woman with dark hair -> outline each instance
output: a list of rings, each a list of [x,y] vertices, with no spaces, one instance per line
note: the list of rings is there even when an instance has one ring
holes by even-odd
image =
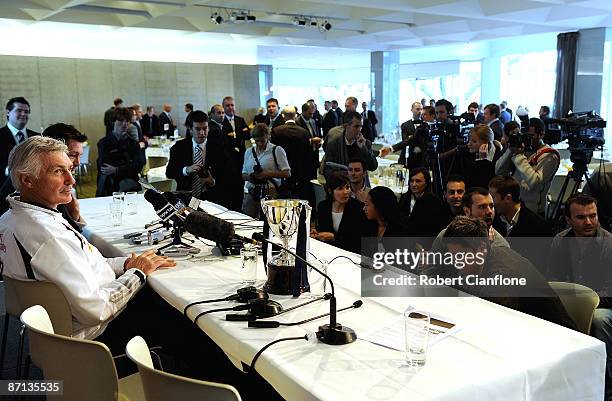
[[[406,235],[406,230],[404,226],[400,221],[400,211],[396,196],[392,190],[386,187],[379,186],[370,190],[363,209],[367,219],[376,223],[375,231],[370,233],[379,238],[386,237],[400,237]]]
[[[361,238],[365,231],[367,224],[366,218],[363,209],[363,203],[356,199],[351,197],[350,183],[347,177],[341,172],[334,172],[327,181],[326,186],[328,198],[319,203],[317,210],[317,228],[311,231],[311,237],[331,244],[347,251],[359,253],[361,245]]]
[[[428,169],[422,167],[409,170],[409,191],[400,198],[400,210],[402,214],[402,218],[418,237],[434,237],[451,221],[453,216],[446,204],[431,191],[432,186],[430,173]]]

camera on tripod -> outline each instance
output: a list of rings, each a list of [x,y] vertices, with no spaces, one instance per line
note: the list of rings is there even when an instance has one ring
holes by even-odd
[[[586,167],[590,163],[595,150],[602,149],[605,143],[604,129],[608,123],[593,111],[583,112],[570,113],[567,118],[546,120],[550,124],[556,124],[559,128],[549,130],[545,136],[545,141],[550,144],[555,144],[567,139],[570,152],[570,159],[574,164]]]

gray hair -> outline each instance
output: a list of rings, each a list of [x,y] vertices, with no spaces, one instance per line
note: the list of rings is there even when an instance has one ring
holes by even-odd
[[[296,111],[294,107],[292,106],[287,106],[283,109],[282,114],[286,120],[295,120],[296,116]]]
[[[8,160],[8,166],[10,173],[11,182],[16,190],[20,192],[21,186],[20,177],[25,174],[37,177],[40,173],[42,168],[42,160],[41,156],[48,153],[57,152],[61,152],[67,154],[68,149],[65,143],[59,140],[48,137],[36,136],[32,136],[11,150]]]

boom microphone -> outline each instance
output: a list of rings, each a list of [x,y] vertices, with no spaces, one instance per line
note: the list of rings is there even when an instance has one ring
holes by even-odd
[[[242,236],[235,233],[235,227],[233,223],[227,221],[201,211],[193,211],[186,216],[185,223],[185,230],[195,236],[199,237],[222,244],[228,244],[234,239],[253,244],[257,244],[258,242]]]

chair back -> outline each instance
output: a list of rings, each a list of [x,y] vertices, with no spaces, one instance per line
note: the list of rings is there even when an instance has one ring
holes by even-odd
[[[589,335],[594,312],[599,304],[600,300],[598,295],[595,291],[588,287],[578,284],[566,282],[550,282],[549,284],[559,297],[566,310],[576,325],[578,330],[585,334]]]
[[[149,169],[151,169],[159,167],[163,167],[167,165],[169,160],[168,157],[162,156],[148,156],[148,165]]]
[[[111,353],[105,345],[99,342],[85,340],[54,334],[50,318],[45,309],[38,304],[25,310],[21,315],[21,320],[28,330],[32,360],[42,369],[45,380],[63,380],[63,395],[51,397],[54,399],[68,401],[86,400],[91,401],[116,401],[119,395],[117,374]]]
[[[175,191],[176,189],[176,181],[173,179],[168,179],[164,180],[151,182],[149,184],[158,190],[162,192]]]
[[[4,277],[5,284],[7,311],[17,317],[28,308],[34,305],[42,305],[46,310],[53,325],[53,330],[55,333],[67,336],[72,336],[72,316],[69,304],[62,292],[54,283],[43,281],[28,281],[18,280],[8,277]]]
[[[130,340],[126,347],[126,354],[137,366],[141,377],[146,401],[166,401],[170,400],[193,401],[209,400],[222,401],[241,401],[241,397],[235,388],[228,385],[192,379],[168,373],[154,369],[148,346],[142,337],[138,336]]]

